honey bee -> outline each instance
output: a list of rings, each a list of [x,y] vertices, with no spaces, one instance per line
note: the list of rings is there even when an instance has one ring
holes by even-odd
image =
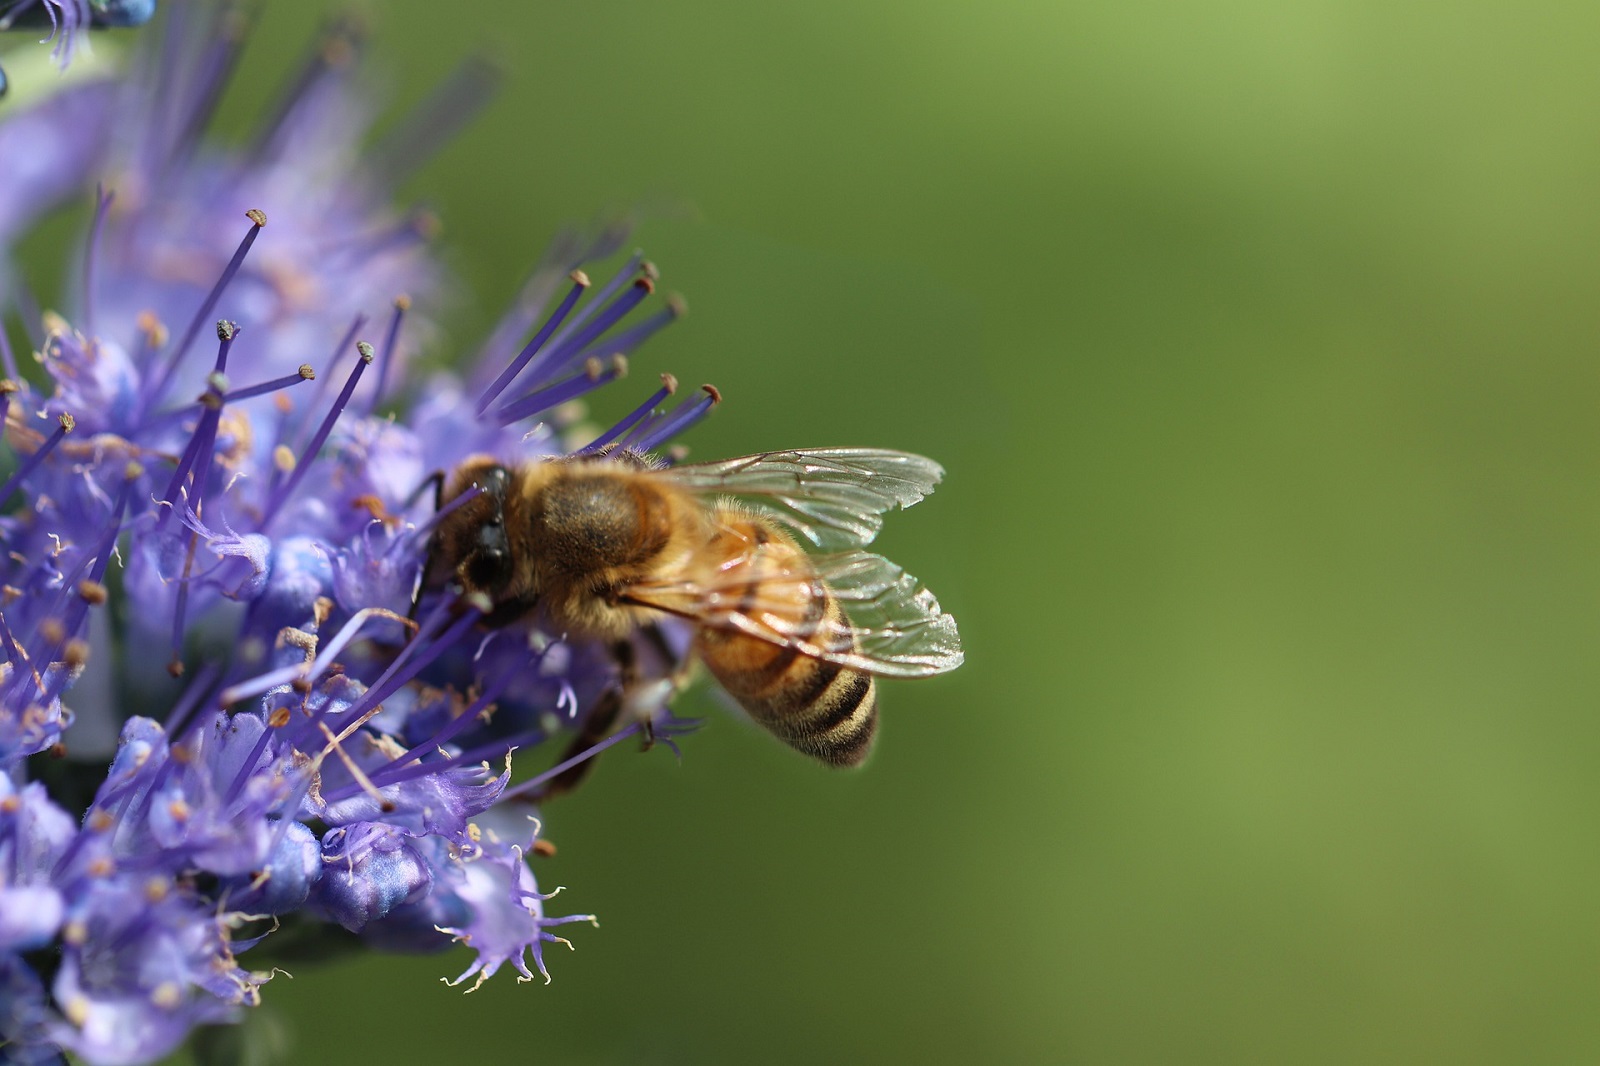
[[[538,612],[553,632],[626,644],[632,634],[676,616],[692,626],[691,653],[754,720],[793,748],[833,766],[858,766],[871,749],[877,722],[876,676],[923,677],[955,669],[963,660],[956,623],[918,581],[886,558],[861,550],[876,537],[884,512],[921,501],[941,478],[943,469],[925,457],[891,450],[827,448],[767,453],[715,462],[674,465],[632,450],[614,450],[507,466],[486,455],[467,459],[448,480],[423,586],[484,594],[492,605],[486,621],[501,626]]]

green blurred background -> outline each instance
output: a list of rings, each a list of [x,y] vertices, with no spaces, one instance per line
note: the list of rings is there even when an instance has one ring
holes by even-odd
[[[863,773],[829,774],[717,711],[678,765],[666,754],[608,756],[583,792],[545,812],[560,854],[539,869],[568,908],[602,915],[551,961],[554,985],[522,988],[504,974],[470,997],[436,983],[468,957],[376,958],[272,983],[267,1003],[297,1029],[296,1061],[807,1062],[1592,1062],[1600,1060],[1600,919],[1596,913],[1600,615],[1600,8],[1591,3],[955,2],[580,4],[390,0],[377,7],[376,57],[403,108],[485,40],[509,60],[509,83],[476,124],[406,189],[437,206],[469,299],[449,319],[465,351],[561,223],[636,208],[639,240],[693,312],[638,357],[634,385],[600,404],[620,413],[661,369],[721,386],[729,402],[688,440],[704,458],[808,444],[879,444],[927,452],[949,468],[946,486],[885,531],[884,551],[927,579],[963,624],[969,665],[946,679],[886,685],[880,750]],[[274,0],[224,115],[253,116],[328,7],[318,0]]]

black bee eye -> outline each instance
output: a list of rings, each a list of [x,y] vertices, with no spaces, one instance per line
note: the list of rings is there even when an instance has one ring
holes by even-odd
[[[476,548],[465,562],[464,575],[474,589],[491,593],[503,586],[512,577],[512,566],[508,541],[502,521],[498,517],[477,527]]]

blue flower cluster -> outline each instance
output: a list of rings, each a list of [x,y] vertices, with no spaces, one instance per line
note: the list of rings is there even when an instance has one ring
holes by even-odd
[[[671,382],[610,430],[586,426],[572,401],[623,375],[629,353],[682,313],[680,303],[654,298],[655,269],[635,255],[595,286],[581,268],[619,251],[622,232],[559,239],[474,360],[417,384],[405,364],[436,332],[419,310],[446,282],[427,251],[428,219],[388,206],[400,166],[364,167],[354,156],[373,113],[353,74],[360,40],[348,26],[333,26],[255,140],[223,151],[201,136],[243,40],[239,12],[171,3],[163,32],[149,38],[126,76],[77,84],[0,121],[0,279],[38,360],[27,368],[0,331],[0,411],[13,464],[0,492],[0,1040],[13,1059],[55,1062],[64,1049],[92,1063],[147,1062],[173,1051],[197,1025],[236,1019],[270,976],[274,949],[306,934],[416,951],[464,942],[476,957],[458,981],[485,979],[507,963],[531,980],[556,927],[591,915],[550,916],[527,859],[544,848],[535,804],[562,775],[630,730],[595,743],[584,719],[617,678],[607,649],[554,638],[527,624],[480,626],[487,603],[416,591],[437,520],[428,477],[481,452],[511,461],[609,442],[654,449],[707,412],[708,396],[663,408]],[[65,316],[37,310],[6,254],[9,242],[48,208],[100,182]],[[481,73],[469,68],[424,115],[416,141],[438,140],[460,100],[481,94]],[[564,754],[551,769],[513,785],[510,754],[546,745]],[[43,1],[64,34],[116,5]],[[640,711],[663,737],[675,727],[665,705]]]

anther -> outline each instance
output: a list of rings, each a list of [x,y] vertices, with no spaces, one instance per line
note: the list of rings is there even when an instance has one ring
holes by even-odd
[[[94,607],[106,603],[108,592],[104,585],[96,581],[85,579],[78,582],[77,589],[78,595],[87,603]]]
[[[58,429],[35,448],[34,453],[22,461],[0,487],[0,503],[4,503],[38,467],[58,444],[77,425],[71,415],[60,415]]]
[[[223,394],[220,399],[229,404],[285,389],[305,381],[315,380],[315,372],[310,365],[302,365],[296,372],[258,384],[229,392],[225,390],[227,382],[223,382]],[[280,394],[276,399],[280,409],[286,412],[289,408],[288,399]],[[205,397],[201,397],[201,401],[205,402]]]
[[[73,639],[67,643],[63,653],[63,660],[70,669],[78,669],[86,665],[89,659],[90,649],[88,642],[81,639]]]
[[[436,213],[423,209],[419,209],[411,214],[409,219],[410,227],[415,234],[424,241],[432,241],[438,238],[443,229],[443,222]]]
[[[267,216],[260,209],[249,209],[245,214],[248,219],[253,222],[258,229],[267,225]]]
[[[169,338],[169,332],[165,326],[152,311],[146,310],[139,313],[136,320],[136,327],[146,345],[153,349],[158,349],[166,344]]]

